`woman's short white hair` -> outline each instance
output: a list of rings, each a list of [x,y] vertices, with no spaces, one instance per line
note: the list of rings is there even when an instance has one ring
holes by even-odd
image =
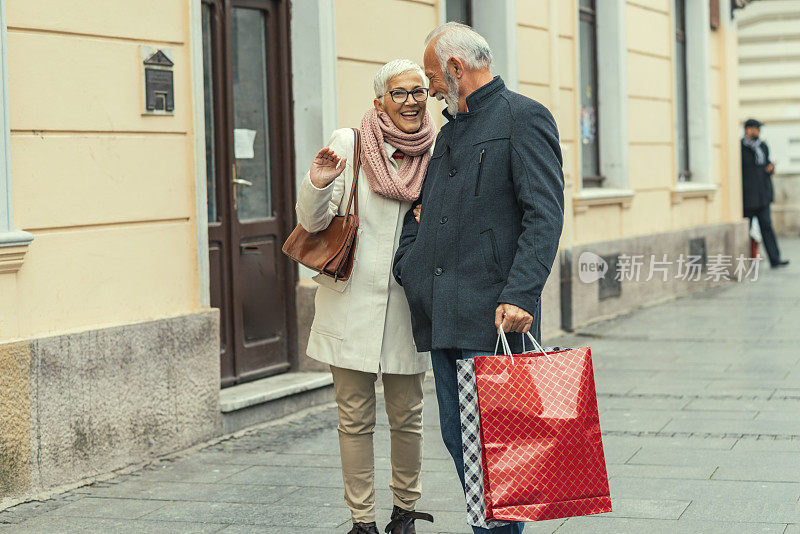
[[[425,43],[426,48],[430,42],[439,37],[434,46],[434,51],[439,61],[443,71],[445,71],[447,62],[451,56],[462,59],[468,68],[474,70],[487,68],[491,69],[493,58],[492,52],[486,39],[468,25],[455,22],[449,22],[434,29],[426,38]]]
[[[422,68],[416,63],[407,59],[396,59],[385,64],[380,68],[374,78],[374,89],[376,98],[382,98],[388,90],[388,82],[396,76],[411,71],[416,73],[420,76],[424,88],[428,86],[427,79]]]

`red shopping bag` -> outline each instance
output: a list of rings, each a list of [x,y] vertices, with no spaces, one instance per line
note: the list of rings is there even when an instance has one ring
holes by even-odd
[[[612,509],[599,422],[590,348],[586,347],[545,353],[533,337],[529,336],[541,353],[476,357],[475,362],[483,462],[484,486],[487,519],[522,521],[535,521],[608,512]],[[506,354],[511,353],[502,333]]]

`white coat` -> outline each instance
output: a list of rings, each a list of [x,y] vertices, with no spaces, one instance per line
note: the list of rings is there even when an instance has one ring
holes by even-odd
[[[313,278],[318,284],[315,300],[315,313],[306,354],[313,359],[339,367],[372,373],[415,374],[428,370],[430,366],[429,353],[418,353],[413,340],[409,307],[404,292],[392,275],[393,258],[399,242],[404,216],[412,204],[382,197],[372,191],[362,168],[358,179],[359,225],[353,271],[348,281],[336,281],[325,275],[318,274]],[[299,187],[296,209],[298,221],[307,231],[316,232],[325,229],[335,215],[344,215],[352,185],[355,136],[351,129],[339,129],[334,132],[328,145],[340,158],[347,158],[345,171],[326,187],[319,189],[312,184],[308,172]],[[391,156],[396,149],[385,142],[385,151],[397,169],[397,163]]]

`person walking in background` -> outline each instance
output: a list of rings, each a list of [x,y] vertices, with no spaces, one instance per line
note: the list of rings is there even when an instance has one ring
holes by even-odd
[[[362,163],[357,183],[360,222],[352,276],[345,282],[320,274],[313,278],[319,284],[315,298],[315,313],[307,349],[308,357],[330,364],[339,416],[339,439],[346,503],[351,511],[353,527],[349,534],[376,534],[373,435],[376,422],[375,381],[381,371],[391,439],[392,489],[395,507],[385,531],[394,534],[415,534],[415,519],[433,520],[432,516],[413,511],[421,493],[423,381],[430,362],[425,348],[419,354],[412,338],[410,315],[406,297],[392,276],[392,260],[399,241],[404,215],[420,193],[435,136],[433,121],[426,109],[428,90],[422,68],[411,60],[397,59],[382,66],[374,78],[375,100],[361,121]],[[311,233],[326,229],[336,214],[344,215],[353,181],[355,133],[351,128],[335,130],[327,146],[318,152],[299,188],[296,209],[299,224]]]
[[[779,267],[787,265],[789,261],[781,258],[774,230],[771,223],[770,204],[774,199],[772,176],[775,170],[774,163],[770,161],[768,146],[760,138],[760,129],[763,123],[751,118],[744,123],[745,134],[741,141],[741,155],[743,206],[744,216],[751,220],[751,225],[753,217],[757,219],[768,258],[772,267]]]
[[[430,79],[430,94],[445,101],[447,124],[443,127],[435,145],[420,199],[406,216],[394,266],[394,275],[405,291],[411,310],[413,331],[417,349],[431,352],[443,440],[453,460],[463,487],[464,469],[456,370],[456,360],[493,353],[501,324],[505,332],[529,332],[540,338],[540,296],[556,255],[564,219],[564,181],[558,131],[551,113],[541,104],[507,89],[501,77],[491,75],[492,53],[486,40],[469,26],[450,22],[434,30],[427,38],[424,59],[425,74]],[[515,534],[522,531],[524,523],[516,522],[497,528],[472,527],[475,533]],[[514,340],[515,351],[520,352],[521,336]]]

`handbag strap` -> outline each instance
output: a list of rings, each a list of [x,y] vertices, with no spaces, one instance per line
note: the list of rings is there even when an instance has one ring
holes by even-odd
[[[361,165],[361,160],[360,158],[362,149],[361,144],[361,134],[359,129],[353,128],[355,137],[354,150],[353,173],[353,179],[349,198],[345,215],[349,215],[351,206],[355,198],[354,214],[358,217],[358,177]]]

